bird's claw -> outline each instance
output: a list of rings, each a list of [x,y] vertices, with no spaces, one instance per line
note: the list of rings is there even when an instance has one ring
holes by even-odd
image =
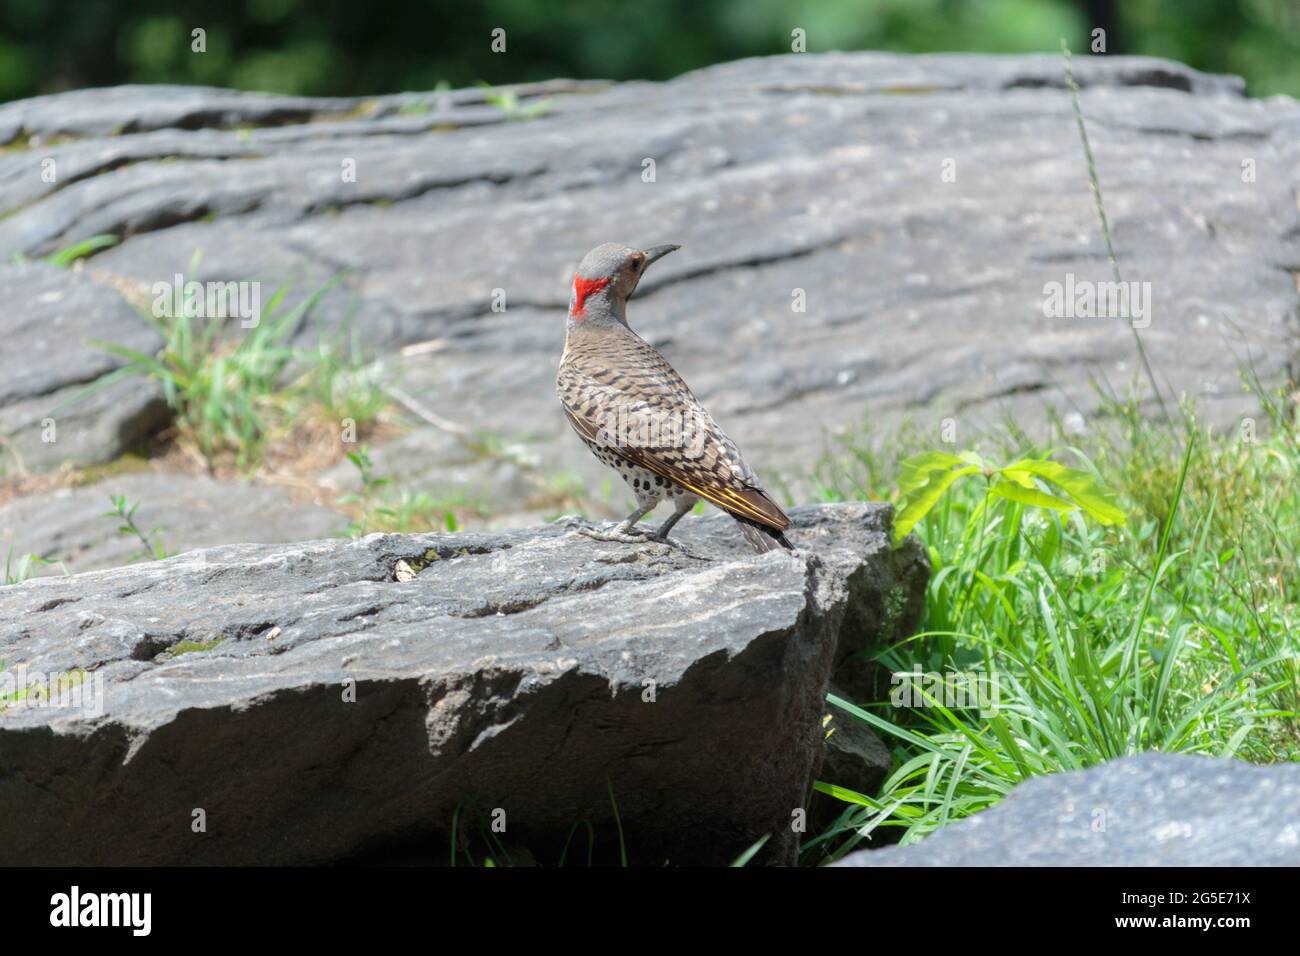
[[[676,541],[672,540],[665,535],[661,537],[658,533],[640,529],[631,529],[625,530],[616,525],[604,528],[578,527],[576,530],[583,535],[599,541],[633,544],[647,544],[663,546],[666,550],[675,550],[687,557],[703,561],[709,561],[713,559],[695,553]]]
[[[698,554],[692,551],[684,545],[676,541],[671,540],[666,537],[658,537],[651,535],[649,539],[652,542],[664,545],[669,548],[677,551],[686,557],[701,561],[712,561],[712,558]]]
[[[647,531],[639,529],[631,529],[625,530],[617,526],[611,528],[601,529],[586,527],[578,528],[579,533],[599,541],[626,543],[644,543],[650,539],[650,535]]]

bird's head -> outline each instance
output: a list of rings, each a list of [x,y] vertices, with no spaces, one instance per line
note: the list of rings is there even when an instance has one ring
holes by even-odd
[[[625,307],[626,301],[634,292],[642,276],[651,264],[681,247],[671,244],[659,245],[643,250],[615,243],[604,243],[591,250],[582,260],[575,274],[570,299],[569,322],[585,321],[589,318],[613,318],[626,324]]]

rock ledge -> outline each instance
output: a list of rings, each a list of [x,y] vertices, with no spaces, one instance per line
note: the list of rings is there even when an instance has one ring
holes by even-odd
[[[915,626],[928,570],[919,545],[888,549],[889,507],[849,504],[794,509],[796,552],[750,555],[728,517],[686,519],[679,527],[684,551],[598,542],[580,534],[578,519],[500,534],[375,535],[356,541],[224,546],[130,567],[34,581],[0,590],[0,657],[10,678],[83,693],[82,707],[26,706],[11,700],[0,716],[0,862],[56,864],[303,864],[406,853],[444,861],[451,822],[504,810],[509,841],[550,863],[575,822],[592,821],[605,853],[617,845],[609,797],[612,790],[632,862],[725,863],[769,831],[768,861],[792,862],[791,818],[821,760],[823,696],[833,666],[851,653]]]

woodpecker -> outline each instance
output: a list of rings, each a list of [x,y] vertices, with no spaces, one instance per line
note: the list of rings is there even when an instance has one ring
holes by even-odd
[[[638,507],[610,532],[586,532],[602,540],[666,542],[672,527],[702,498],[732,515],[755,552],[794,548],[784,534],[791,520],[761,486],[752,468],[665,358],[628,326],[626,305],[650,264],[681,247],[669,244],[642,250],[609,242],[592,249],[580,262],[571,289],[564,348],[557,376],[557,391],[569,423],[598,459],[618,472],[631,487]],[[665,498],[673,502],[674,512],[652,533],[633,527]]]

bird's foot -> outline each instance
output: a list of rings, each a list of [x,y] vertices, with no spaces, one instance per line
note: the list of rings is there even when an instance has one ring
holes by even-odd
[[[577,529],[581,534],[600,541],[627,543],[644,543],[650,539],[650,534],[643,529],[625,528],[619,524],[611,527],[599,528],[581,527]]]
[[[703,561],[711,561],[708,557],[694,553],[683,545],[659,533],[635,528],[627,529],[618,524],[601,528],[581,527],[577,528],[578,532],[595,540],[620,543],[657,545],[664,547],[664,555],[672,549],[687,557]]]
[[[706,556],[697,554],[682,544],[668,537],[666,531],[655,531],[648,536],[647,540],[654,543],[665,545],[670,548],[679,552],[683,555],[690,558],[703,561],[711,561],[712,559]]]

